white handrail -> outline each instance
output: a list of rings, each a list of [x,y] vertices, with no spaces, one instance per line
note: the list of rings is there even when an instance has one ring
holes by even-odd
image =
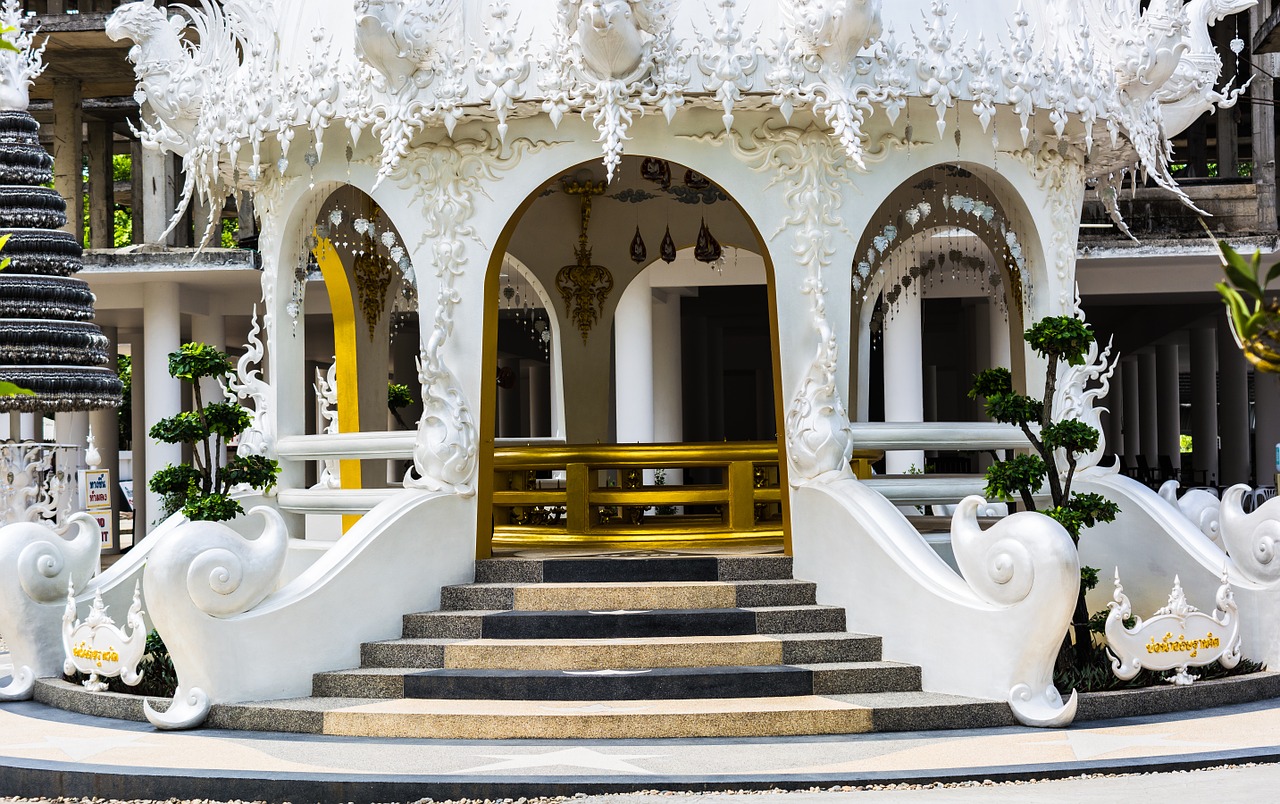
[[[850,422],[855,448],[893,450],[921,449],[940,450],[974,450],[1027,448],[1029,443],[1024,433],[1016,426],[990,422]]]

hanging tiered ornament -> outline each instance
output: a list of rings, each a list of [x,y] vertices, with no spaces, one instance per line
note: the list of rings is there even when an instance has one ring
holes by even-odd
[[[605,190],[605,182],[594,182],[589,180],[584,182],[565,182],[564,187],[566,194],[579,196],[581,200],[580,232],[577,244],[574,249],[575,263],[561,268],[556,277],[556,285],[570,310],[570,315],[582,336],[585,345],[592,328],[602,315],[604,305],[614,286],[613,277],[607,268],[592,263],[592,251],[588,238],[588,231],[591,215],[591,200],[593,196],[602,195]]]
[[[660,245],[660,256],[662,260],[669,264],[675,262],[677,255],[676,247],[668,226]]]
[[[695,258],[699,261],[710,264],[717,262],[722,257],[722,248],[710,231],[703,217],[697,237],[694,254]]]
[[[647,258],[647,249],[643,239],[638,224],[630,247],[630,259],[637,264],[643,264]]]

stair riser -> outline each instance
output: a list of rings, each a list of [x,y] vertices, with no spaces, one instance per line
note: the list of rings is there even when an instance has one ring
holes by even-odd
[[[619,615],[592,615],[575,612],[535,613],[491,613],[431,612],[406,615],[403,621],[403,637],[408,638],[446,639],[513,638],[600,638],[750,634],[789,634],[841,632],[846,628],[843,609],[828,607],[788,607],[747,612],[753,617],[748,625],[735,624],[742,617],[735,613],[730,624],[720,617],[708,617],[706,611],[659,612]]]
[[[870,710],[851,709],[847,710],[800,712],[740,712],[681,714],[552,715],[532,716],[417,714],[412,715],[338,712],[326,713],[323,733],[331,735],[426,739],[608,739],[789,736],[862,733],[872,729]]]
[[[431,699],[533,700],[544,701],[634,701],[721,698],[745,698],[811,695],[813,691],[813,673],[797,668],[769,667],[754,671],[744,668],[736,672],[705,672],[683,673],[654,671],[631,675],[577,675],[562,673],[514,676],[502,674],[462,674],[446,675],[430,672],[404,677],[403,697]]]
[[[504,610],[539,611],[585,610],[590,611],[733,608],[783,606],[810,606],[815,604],[816,587],[812,583],[796,581],[745,581],[741,582],[715,582],[697,585],[666,584],[658,583],[628,586],[542,585],[512,586],[463,586],[447,587],[442,590],[441,609],[448,611]]]
[[[542,560],[520,559],[492,559],[476,562],[476,580],[480,583],[587,583],[669,581],[783,580],[792,578],[792,559],[784,556],[720,557],[688,557],[625,559],[560,559]]]

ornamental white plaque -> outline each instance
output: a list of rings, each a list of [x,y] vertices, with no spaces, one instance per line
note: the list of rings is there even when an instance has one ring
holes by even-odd
[[[1105,633],[1114,674],[1122,680],[1131,680],[1144,668],[1156,671],[1177,670],[1175,674],[1164,679],[1178,685],[1189,685],[1199,677],[1188,673],[1189,666],[1205,666],[1216,660],[1225,668],[1235,667],[1241,659],[1241,641],[1237,608],[1225,571],[1216,598],[1216,610],[1209,615],[1188,604],[1177,575],[1166,607],[1160,608],[1150,620],[1137,619],[1133,628],[1125,628],[1124,621],[1132,615],[1130,602],[1123,592],[1117,567],[1115,577],[1115,590],[1105,626]]]
[[[76,606],[73,592],[69,586],[62,631],[65,655],[64,672],[71,674],[78,671],[90,677],[82,684],[89,690],[95,692],[104,691],[108,685],[101,678],[119,676],[126,684],[133,686],[141,681],[142,675],[137,668],[145,652],[147,634],[141,603],[139,582],[135,587],[133,600],[127,616],[127,625],[130,630],[127,635],[107,614],[100,591],[96,594],[88,617],[83,621],[76,621]]]

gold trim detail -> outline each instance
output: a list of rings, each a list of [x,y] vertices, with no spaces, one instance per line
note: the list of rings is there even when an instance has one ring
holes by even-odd
[[[356,317],[350,284],[341,258],[329,240],[318,236],[312,252],[320,269],[329,295],[334,331],[339,432],[360,432],[358,355],[356,337]],[[341,489],[362,489],[361,464],[360,460],[341,460],[340,465]],[[343,515],[343,533],[359,520],[359,515]]]

